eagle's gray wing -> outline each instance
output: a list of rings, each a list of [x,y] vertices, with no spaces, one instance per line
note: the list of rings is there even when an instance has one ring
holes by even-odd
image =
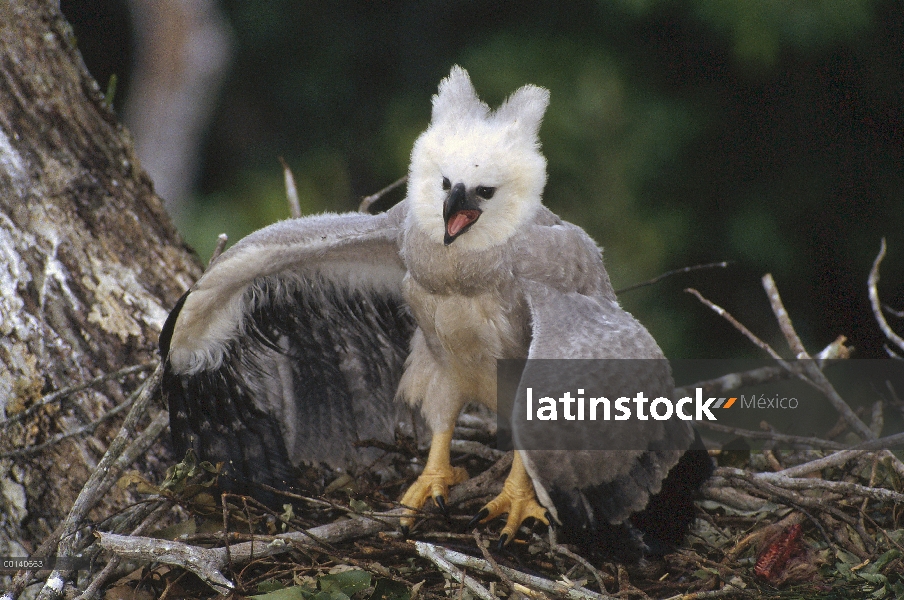
[[[401,205],[382,215],[349,214],[316,216],[280,222],[248,236],[220,256],[172,312],[161,335],[161,352],[166,361],[162,388],[169,407],[174,447],[179,456],[192,447],[202,459],[225,463],[224,487],[268,499],[258,484],[281,488],[291,486],[293,467],[304,461],[325,463],[338,468],[363,459],[353,442],[369,439],[391,440],[400,423],[410,426],[412,419],[409,408],[393,400],[415,325],[404,304],[400,288],[405,269],[399,257],[397,239],[405,208]]]
[[[685,454],[695,441],[695,433],[687,422],[674,420],[597,421],[578,428],[578,436],[606,436],[605,450],[582,450],[601,446],[588,439],[553,440],[554,431],[546,422],[514,419],[512,437],[521,454],[539,499],[562,524],[568,538],[587,547],[597,547],[624,557],[635,556],[657,543],[677,545],[693,518],[692,493],[712,470],[707,455],[698,451]],[[521,285],[530,310],[532,340],[514,414],[526,410],[524,387],[528,381],[552,381],[576,397],[576,390],[567,383],[590,380],[612,400],[621,396],[633,397],[642,388],[650,398],[673,396],[674,385],[668,363],[651,335],[639,322],[619,306],[606,276],[597,247],[583,231],[567,223],[551,223],[531,239],[536,251],[564,254],[573,266],[566,281],[554,272],[556,260],[534,261]],[[603,359],[590,369],[582,359]],[[552,265],[538,272],[537,262]]]

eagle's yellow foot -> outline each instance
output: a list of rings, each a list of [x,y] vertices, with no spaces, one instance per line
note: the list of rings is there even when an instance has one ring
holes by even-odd
[[[502,492],[485,506],[472,520],[470,526],[486,522],[508,512],[506,523],[500,534],[499,541],[500,548],[506,545],[514,536],[517,530],[526,519],[533,518],[549,526],[550,518],[548,510],[538,503],[532,483],[525,469],[518,453],[516,451],[510,473],[505,482]]]
[[[442,511],[446,512],[445,499],[448,493],[449,486],[457,484],[467,480],[468,475],[465,469],[451,466],[449,446],[452,435],[452,430],[446,432],[434,433],[427,462],[423,471],[416,481],[406,492],[401,500],[401,504],[412,510],[399,522],[403,531],[407,532],[414,522],[414,512],[419,510],[430,497]]]
[[[462,468],[449,466],[445,468],[426,468],[411,487],[407,490],[400,503],[408,508],[416,510],[421,508],[429,498],[433,498],[436,504],[445,512],[445,499],[447,495],[449,486],[465,481],[468,477],[467,472]],[[410,526],[413,521],[413,517],[405,517],[402,521],[402,526]]]

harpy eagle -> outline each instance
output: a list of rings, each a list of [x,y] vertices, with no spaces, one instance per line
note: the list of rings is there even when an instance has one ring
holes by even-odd
[[[450,439],[460,411],[469,401],[497,409],[496,359],[571,358],[663,359],[661,351],[646,329],[618,305],[597,244],[580,228],[560,219],[540,203],[546,180],[546,162],[539,148],[538,131],[549,100],[548,90],[529,84],[517,90],[494,112],[478,98],[465,69],[454,67],[433,99],[431,124],[413,146],[406,199],[382,215],[330,214],[283,221],[249,235],[219,257],[172,311],[160,339],[165,365],[163,388],[169,407],[175,449],[179,454],[192,447],[204,460],[223,461],[231,488],[267,498],[266,486],[284,488],[291,484],[294,467],[307,460],[339,466],[355,452],[353,441],[372,438],[389,439],[409,407],[418,407],[433,435],[428,460],[420,476],[400,501],[415,510],[431,498],[442,507],[449,487],[466,479],[464,470],[450,465]],[[628,559],[678,543],[693,517],[692,494],[712,469],[704,451],[694,450],[695,434],[686,422],[647,422],[634,424],[635,450],[517,450],[502,492],[475,517],[483,521],[508,513],[499,544],[510,541],[525,518],[560,524],[569,538],[589,549]],[[670,395],[673,385],[668,369],[650,374],[663,395]]]

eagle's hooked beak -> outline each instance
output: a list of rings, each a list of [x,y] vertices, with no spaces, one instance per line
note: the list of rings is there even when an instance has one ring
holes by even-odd
[[[450,191],[444,203],[443,210],[443,215],[445,226],[444,244],[448,246],[460,235],[469,229],[478,219],[482,212],[476,198],[473,194],[469,195],[463,183],[457,183]]]

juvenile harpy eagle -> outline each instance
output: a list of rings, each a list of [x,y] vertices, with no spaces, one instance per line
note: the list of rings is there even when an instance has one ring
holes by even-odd
[[[292,467],[305,460],[342,464],[356,439],[387,437],[404,417],[406,405],[419,407],[433,435],[425,470],[401,500],[404,505],[418,509],[431,497],[442,506],[449,486],[464,480],[464,470],[450,466],[449,444],[459,411],[471,401],[496,409],[496,360],[502,358],[663,358],[649,332],[618,305],[597,245],[579,228],[558,218],[540,203],[547,174],[537,135],[550,94],[531,84],[518,89],[495,113],[479,100],[465,70],[455,66],[434,97],[431,126],[414,143],[406,199],[383,215],[331,214],[280,222],[246,237],[219,258],[174,309],[160,338],[166,365],[164,384],[177,453],[191,446],[205,459],[226,462],[227,475],[245,492],[265,494],[256,483],[283,488],[292,481]],[[677,543],[694,514],[690,495],[707,474],[708,459],[696,452],[683,456],[695,439],[687,423],[641,422],[632,432],[642,440],[637,451],[518,451],[502,493],[477,515],[484,520],[509,513],[499,541],[507,542],[525,518],[555,519],[575,541],[627,557],[657,545]],[[671,377],[667,370],[651,374],[663,395],[671,394]]]

